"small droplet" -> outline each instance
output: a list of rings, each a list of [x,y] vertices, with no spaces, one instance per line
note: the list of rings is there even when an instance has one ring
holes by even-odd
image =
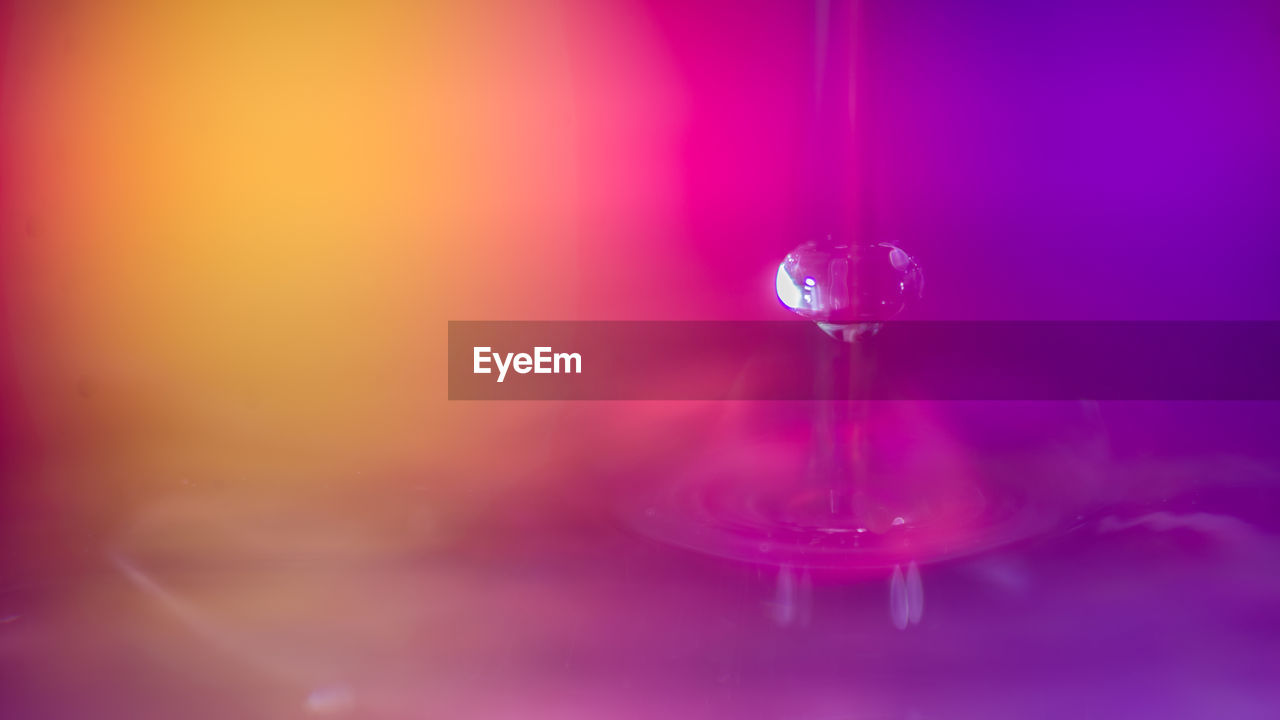
[[[807,242],[794,249],[779,265],[776,281],[778,299],[796,314],[816,322],[834,325],[853,325],[880,322],[894,317],[920,298],[923,287],[923,274],[916,260],[899,247],[886,243],[854,245],[828,240],[821,242]]]
[[[919,623],[923,616],[924,598],[921,574],[915,560],[908,565],[906,576],[906,593],[908,605],[908,617],[910,624],[915,625]]]
[[[779,571],[776,583],[775,596],[772,605],[772,612],[775,623],[781,627],[787,627],[795,620],[797,612],[796,601],[796,584],[793,571],[789,566],[782,566]]]
[[[889,606],[890,618],[895,628],[903,631],[909,623],[909,601],[904,573],[900,565],[895,565],[890,581],[889,600]]]

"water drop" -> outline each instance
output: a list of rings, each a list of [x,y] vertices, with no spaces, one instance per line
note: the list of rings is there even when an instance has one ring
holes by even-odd
[[[795,620],[797,612],[796,601],[796,583],[793,568],[783,565],[778,572],[774,601],[772,605],[773,620],[781,627],[787,627]]]
[[[900,564],[895,565],[890,581],[889,604],[890,618],[895,628],[903,631],[909,625],[919,624],[923,616],[923,586],[920,572],[917,563],[913,561],[908,564],[905,572]]]
[[[918,262],[901,248],[887,243],[857,245],[829,240],[822,242],[806,242],[790,252],[779,266],[776,281],[777,296],[782,303],[796,314],[819,323],[840,326],[859,325],[884,321],[896,316],[920,298],[923,287],[923,274]]]
[[[808,568],[799,573],[790,566],[784,565],[779,568],[774,600],[771,604],[771,612],[774,622],[781,627],[787,627],[792,625],[807,626],[811,620],[813,591],[812,576]]]
[[[901,565],[895,565],[890,581],[889,604],[890,618],[895,628],[903,631],[909,623],[909,602],[905,578]]]
[[[908,619],[911,625],[919,624],[923,617],[924,599],[922,580],[918,565],[913,560],[908,567],[906,575],[906,593],[908,604]]]

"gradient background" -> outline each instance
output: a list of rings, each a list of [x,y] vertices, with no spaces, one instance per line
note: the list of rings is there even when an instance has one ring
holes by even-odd
[[[614,471],[694,454],[713,409],[697,404],[450,404],[444,399],[447,319],[781,319],[772,291],[776,263],[800,238],[805,134],[814,89],[814,5],[770,2],[3,2],[0,186],[0,538],[0,705],[10,717],[654,717],[942,717],[1111,716],[1268,717],[1280,700],[1261,675],[1280,636],[1276,551],[1275,412],[1270,406],[1134,405],[1110,408],[1110,440],[1129,481],[1109,499],[1132,510],[1080,541],[936,572],[953,612],[911,635],[886,626],[882,583],[824,586],[805,637],[769,620],[773,578],[638,542],[615,530],[598,492]],[[1266,0],[1044,3],[899,1],[856,5],[850,209],[869,233],[912,249],[929,274],[922,317],[941,319],[1280,319],[1280,6]],[[1171,540],[1166,512],[1191,533]]]

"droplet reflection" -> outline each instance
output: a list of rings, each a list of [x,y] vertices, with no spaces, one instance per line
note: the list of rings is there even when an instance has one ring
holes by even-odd
[[[811,618],[812,600],[812,578],[809,570],[805,570],[798,575],[792,567],[784,565],[779,569],[774,599],[770,606],[772,618],[779,627],[788,627],[794,625],[807,626]]]
[[[900,565],[895,565],[890,581],[889,602],[890,620],[898,630],[903,630],[907,627],[909,620],[909,605],[904,574]]]
[[[908,601],[908,617],[910,624],[915,625],[922,621],[924,604],[924,595],[921,574],[916,562],[912,561],[908,566],[906,577],[906,589]]]
[[[916,562],[912,561],[908,565],[905,572],[900,564],[896,565],[890,578],[889,601],[889,611],[892,624],[899,630],[904,630],[909,625],[919,624],[923,616],[924,598],[921,574]]]

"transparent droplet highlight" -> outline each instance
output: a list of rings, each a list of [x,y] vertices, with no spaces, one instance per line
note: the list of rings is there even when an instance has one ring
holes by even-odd
[[[917,563],[912,561],[908,567],[906,575],[906,591],[908,602],[908,620],[911,625],[919,624],[923,617],[924,603],[924,593],[921,575]]]
[[[776,281],[777,296],[783,305],[802,317],[822,324],[841,325],[872,323],[888,320],[904,311],[922,296],[923,274],[918,262],[903,249],[889,243],[849,244],[828,239],[821,242],[809,241],[792,250],[779,265]]]
[[[904,574],[901,565],[895,565],[890,581],[889,598],[889,612],[891,621],[894,627],[903,631],[909,623],[909,602]]]
[[[891,621],[895,628],[903,631],[910,625],[919,624],[923,617],[924,600],[922,579],[917,563],[913,561],[908,564],[905,573],[901,564],[895,566],[890,578],[889,599],[889,612]]]

